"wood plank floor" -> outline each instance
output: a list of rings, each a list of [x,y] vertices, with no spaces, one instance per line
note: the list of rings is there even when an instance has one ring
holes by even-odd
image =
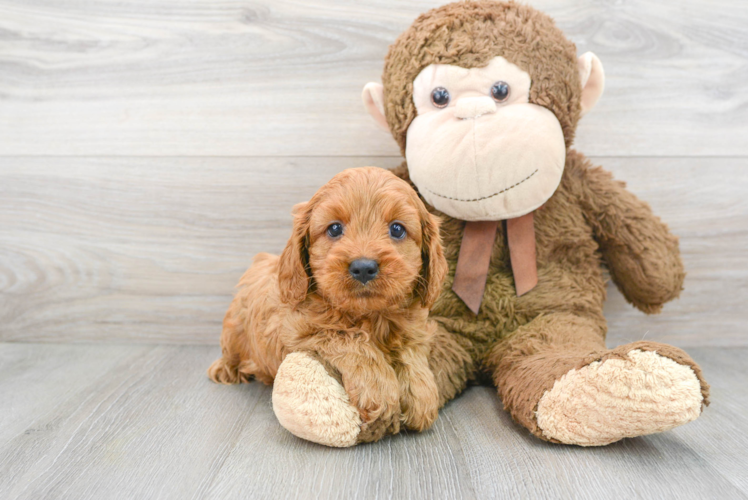
[[[748,493],[748,399],[744,369],[748,348],[698,348],[690,350],[712,384],[712,404],[697,421],[664,434],[625,440],[603,448],[581,448],[543,443],[511,422],[491,387],[472,387],[442,410],[434,428],[426,433],[394,436],[377,443],[344,450],[326,448],[295,438],[279,426],[272,412],[269,388],[259,383],[229,387],[212,384],[203,371],[220,352],[216,347],[159,345],[85,345],[0,343],[0,393],[3,397],[0,419],[0,499],[203,498],[380,498],[746,498]]]

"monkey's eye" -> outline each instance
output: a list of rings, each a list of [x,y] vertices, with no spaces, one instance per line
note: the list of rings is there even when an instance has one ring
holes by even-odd
[[[401,223],[395,222],[389,226],[389,233],[392,238],[398,240],[402,240],[406,234],[406,229]]]
[[[343,225],[340,223],[337,222],[330,224],[327,229],[327,234],[332,238],[336,238],[342,235],[343,233]]]
[[[502,81],[497,81],[491,88],[491,95],[493,99],[499,102],[503,102],[508,98],[510,91],[510,87],[506,82]]]
[[[431,99],[434,106],[438,108],[444,108],[449,104],[450,100],[450,95],[447,89],[443,87],[437,87],[432,91],[431,95]]]

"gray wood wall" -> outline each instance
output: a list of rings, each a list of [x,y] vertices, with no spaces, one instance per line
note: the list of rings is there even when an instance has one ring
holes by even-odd
[[[356,1],[101,0],[97,1],[0,0],[0,341],[216,343],[234,285],[257,251],[280,251],[290,230],[290,206],[308,197],[333,174],[345,168],[366,165],[390,167],[400,162],[394,140],[376,127],[359,102],[362,85],[379,78],[387,46],[422,11],[445,2],[380,0]],[[748,257],[748,2],[737,0],[601,1],[541,0],[529,2],[553,15],[581,52],[592,50],[601,58],[607,75],[606,92],[596,108],[580,124],[575,145],[645,198],[680,237],[688,274],[685,293],[659,316],[649,318],[629,307],[612,287],[607,307],[611,344],[647,337],[682,345],[747,345]]]

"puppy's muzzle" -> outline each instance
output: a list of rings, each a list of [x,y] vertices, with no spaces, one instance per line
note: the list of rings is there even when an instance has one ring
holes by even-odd
[[[379,269],[378,264],[376,261],[369,259],[357,259],[349,264],[349,272],[352,277],[364,285],[378,276]]]

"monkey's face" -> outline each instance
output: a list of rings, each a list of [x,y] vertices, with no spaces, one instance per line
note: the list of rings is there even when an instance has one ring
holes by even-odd
[[[577,57],[576,48],[548,16],[528,6],[512,2],[481,0],[450,3],[424,13],[391,45],[387,55],[381,83],[367,83],[363,92],[364,106],[380,126],[390,131],[406,157],[410,178],[426,201],[449,216],[465,220],[498,220],[522,216],[541,206],[555,192],[562,177],[567,148],[571,146],[579,118],[593,108],[604,89],[604,73],[599,59],[590,52]]]
[[[494,57],[486,67],[468,69],[453,65],[433,64],[422,70],[413,83],[413,99],[417,112],[407,131],[406,156],[410,177],[425,200],[439,210],[453,217],[465,220],[497,220],[518,217],[537,209],[556,191],[564,169],[566,150],[562,128],[554,114],[546,108],[529,102],[531,80],[529,74],[502,57]]]

